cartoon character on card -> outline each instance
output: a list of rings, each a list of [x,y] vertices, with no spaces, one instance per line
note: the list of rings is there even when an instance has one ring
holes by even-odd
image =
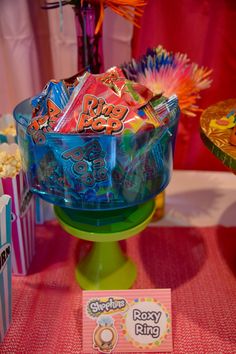
[[[110,316],[100,316],[97,321],[97,326],[94,331],[93,336],[93,347],[102,353],[111,353],[114,348],[116,345],[118,339],[118,335],[116,330],[114,326],[114,321],[112,317]]]

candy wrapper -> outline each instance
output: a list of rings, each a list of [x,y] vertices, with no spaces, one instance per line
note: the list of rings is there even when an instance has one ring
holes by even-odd
[[[0,197],[0,230],[1,228],[0,237],[0,342],[2,342],[11,322],[12,308],[12,280],[11,257],[11,199],[8,195],[4,195]]]
[[[114,135],[120,135],[127,131],[134,133],[140,129],[146,124],[152,124],[154,129],[161,124],[156,117],[154,110],[150,107],[151,114],[147,116],[144,110],[142,117],[139,114],[138,110],[147,105],[153,94],[146,88],[141,85],[134,83],[122,78],[121,79],[113,80],[113,84],[108,85],[97,79],[94,75],[89,75],[76,95],[73,94],[67,108],[60,118],[55,126],[54,131],[61,133],[97,134]]]
[[[76,75],[70,78],[60,81],[50,80],[44,88],[42,92],[31,100],[32,107],[33,107],[31,124],[28,127],[28,132],[32,135],[35,142],[40,143],[44,143],[44,133],[52,131],[52,130],[59,115],[60,115],[67,104],[72,93],[73,93],[74,89],[80,82],[81,78]]]
[[[12,143],[16,142],[16,131],[15,122],[13,116],[10,114],[4,114],[0,116],[0,143]]]
[[[18,275],[26,275],[35,252],[35,216],[34,199],[32,194],[29,190],[25,174],[21,168],[21,162],[19,150],[17,144],[2,144],[0,147],[0,195],[5,194],[11,196],[12,200],[12,266],[13,274]]]
[[[125,78],[121,70],[117,68],[114,68],[102,75],[94,75],[87,73],[75,80],[74,88],[69,99],[69,92],[65,90],[65,86],[64,81],[58,82],[50,82],[43,91],[43,92],[31,101],[34,108],[32,119],[28,127],[28,132],[32,137],[35,142],[41,144],[45,142],[45,133],[53,131],[63,134],[66,133],[91,134],[122,135],[123,131],[132,133],[142,129],[146,124],[151,125],[155,128],[162,125],[149,102],[153,95],[145,86],[130,81]]]

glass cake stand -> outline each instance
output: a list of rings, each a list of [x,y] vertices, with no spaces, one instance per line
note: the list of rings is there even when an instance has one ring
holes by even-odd
[[[124,254],[121,249],[118,241],[130,238],[143,230],[149,223],[153,215],[155,207],[155,201],[151,200],[147,202],[134,207],[119,210],[94,212],[80,211],[54,206],[56,216],[62,228],[70,234],[81,239],[94,242],[92,248],[88,254],[79,263],[76,269],[76,278],[81,287],[88,290],[97,289],[103,290],[108,289],[127,289],[131,287],[135,281],[137,272],[135,263]]]
[[[166,130],[160,135],[160,129],[150,129],[118,136],[102,135],[60,134],[53,132],[45,133],[44,126],[34,131],[34,137],[29,130],[29,124],[32,124],[32,111],[29,98],[16,106],[13,114],[16,121],[18,143],[20,148],[23,166],[31,191],[46,201],[54,204],[55,214],[62,227],[70,234],[76,237],[93,242],[92,249],[76,268],[76,278],[83,289],[126,289],[131,287],[135,280],[137,271],[134,263],[121,250],[118,242],[133,236],[137,234],[147,226],[153,215],[155,208],[155,197],[165,189],[170,180],[172,171],[174,147],[179,115],[178,105],[175,103],[170,119],[166,125]]]

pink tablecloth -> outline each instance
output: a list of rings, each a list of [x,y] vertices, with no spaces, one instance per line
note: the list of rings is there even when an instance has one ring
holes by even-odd
[[[221,227],[194,228],[190,227],[150,227],[139,235],[122,243],[128,254],[137,262],[139,269],[138,277],[134,288],[172,288],[174,353],[236,353],[236,283],[235,279],[236,269],[236,227]],[[67,235],[54,221],[37,227],[37,253],[32,266],[30,275],[26,277],[13,277],[13,322],[3,344],[0,347],[0,353],[82,353],[81,344],[82,323],[81,318],[81,290],[74,280],[74,267],[78,260],[86,251],[90,245]]]

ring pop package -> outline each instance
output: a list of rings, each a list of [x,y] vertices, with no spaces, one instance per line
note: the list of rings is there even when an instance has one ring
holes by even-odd
[[[153,111],[153,116],[146,116],[140,117],[137,110],[148,103],[148,98],[152,97],[151,92],[145,88],[144,93],[148,91],[149,96],[145,97],[135,91],[131,83],[127,80],[121,79],[127,83],[122,85],[119,95],[105,84],[92,75],[89,75],[76,95],[73,94],[65,112],[60,117],[54,128],[54,132],[64,133],[97,134],[114,135],[121,135],[125,131],[136,132],[146,123],[152,124],[154,128],[160,125],[156,119]],[[138,86],[143,86],[138,84]]]
[[[119,68],[113,68],[104,74],[94,75],[86,72],[81,77],[77,78],[74,86],[69,95],[68,100],[58,113],[53,115],[53,120],[48,120],[49,112],[45,110],[45,100],[38,100],[37,110],[32,112],[31,100],[24,101],[15,108],[14,115],[17,123],[18,139],[23,161],[23,167],[27,174],[28,182],[32,191],[39,195],[45,200],[60,206],[84,210],[109,210],[128,207],[142,203],[153,197],[165,188],[169,181],[172,167],[173,149],[179,115],[179,110],[177,96],[168,98],[156,99],[146,87],[126,79]],[[50,94],[49,101],[58,106],[61,99]],[[44,124],[35,124],[35,120]]]

